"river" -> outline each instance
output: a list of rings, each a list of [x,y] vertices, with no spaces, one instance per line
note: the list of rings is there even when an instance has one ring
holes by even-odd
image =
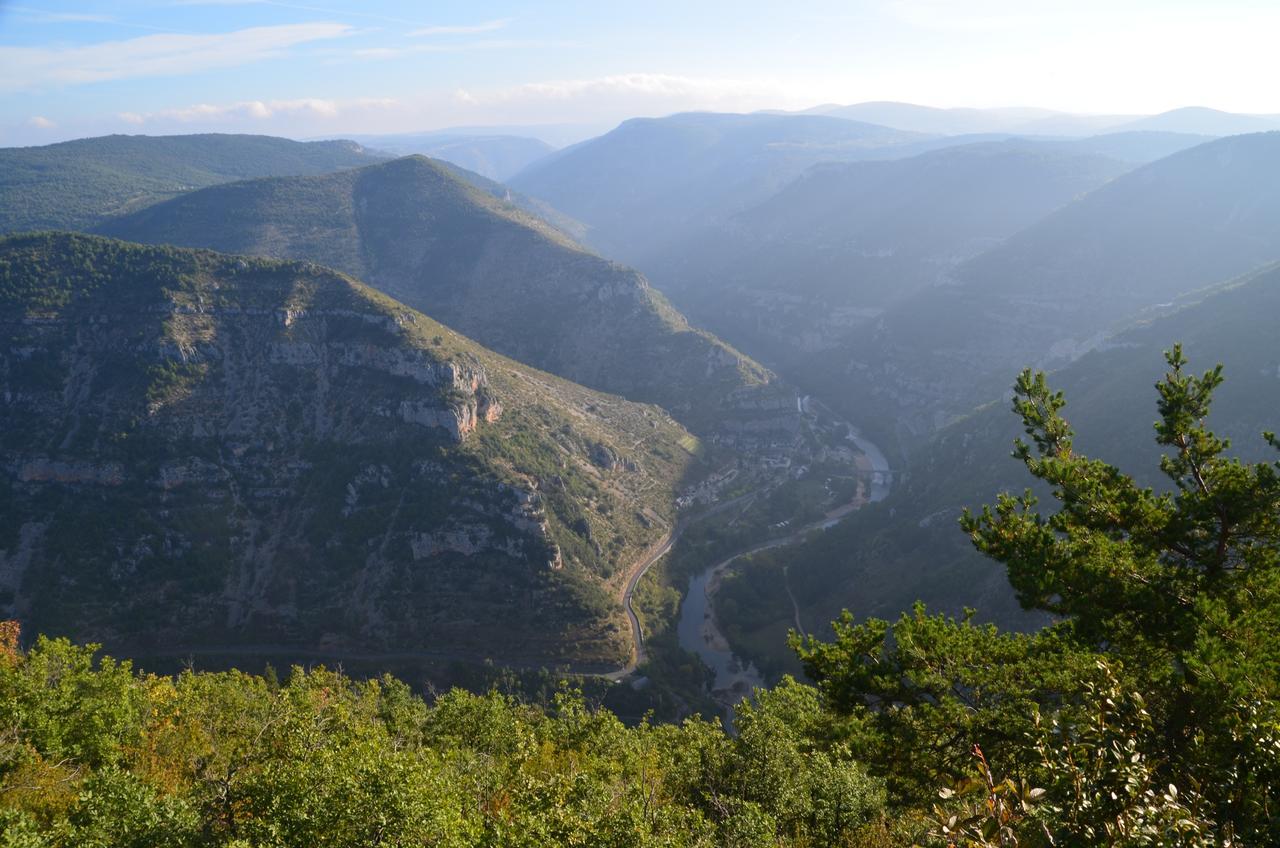
[[[812,530],[830,528],[855,509],[859,502],[855,501],[830,511],[822,520],[798,529],[788,536],[755,546],[717,563],[692,577],[682,605],[678,627],[678,641],[682,648],[695,654],[714,672],[715,678],[711,687],[713,695],[731,711],[734,701],[750,694],[753,688],[763,685],[763,678],[754,665],[735,656],[715,623],[711,599],[723,571],[735,560],[760,551],[793,543]],[[880,449],[851,425],[847,425],[847,437],[865,457],[870,467],[867,496],[870,502],[880,502],[889,494],[892,476],[888,461]]]

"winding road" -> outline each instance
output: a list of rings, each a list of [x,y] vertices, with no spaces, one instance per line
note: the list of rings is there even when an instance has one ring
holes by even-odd
[[[627,664],[614,671],[597,675],[603,678],[616,681],[629,676],[646,660],[646,654],[642,628],[633,606],[633,595],[637,585],[652,565],[671,550],[679,536],[681,528],[677,527],[651,548],[640,561],[624,585],[621,600],[632,631],[632,656]]]
[[[676,527],[655,544],[634,567],[623,587],[620,599],[632,631],[632,657],[627,664],[614,671],[594,675],[616,681],[631,675],[647,658],[642,628],[633,606],[633,594],[639,582],[653,565],[670,551],[686,527],[711,517],[759,495],[761,491],[753,491],[721,503],[683,524],[677,520]]]

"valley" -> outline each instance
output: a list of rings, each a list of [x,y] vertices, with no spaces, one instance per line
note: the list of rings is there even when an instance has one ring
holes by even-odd
[[[1280,108],[1280,10],[1257,0],[942,3],[931,0],[593,3],[213,0],[0,2],[0,848],[1238,848],[1280,844]]]
[[[443,428],[558,503],[547,530],[559,557],[574,564],[568,620],[589,609],[595,631],[567,629],[547,640],[522,637],[497,650],[481,614],[465,638],[406,646],[370,618],[355,635],[302,636],[293,644],[257,623],[234,640],[204,633],[151,656],[272,656],[431,667],[488,660],[529,671],[548,664],[571,673],[678,692],[686,706],[700,689],[726,707],[757,685],[800,670],[785,647],[785,632],[834,617],[844,607],[888,615],[921,598],[952,611],[972,602],[986,619],[1030,629],[1042,620],[1022,613],[997,571],[984,572],[958,536],[941,541],[961,505],[934,458],[1023,363],[1067,364],[1091,349],[1131,345],[1113,330],[1198,308],[1198,293],[1272,255],[1264,245],[1277,219],[1249,168],[1275,155],[1273,135],[1210,138],[1142,130],[1064,141],[1021,136],[935,135],[838,119],[688,115],[631,124],[565,152],[498,169],[526,194],[449,163],[386,151],[453,149],[455,163],[518,147],[488,136],[404,139],[380,148],[329,142],[298,145],[253,137],[89,140],[22,156],[52,162],[87,155],[135,181],[127,206],[108,200],[92,218],[76,218],[82,201],[41,214],[126,240],[329,266],[440,322],[431,344],[460,333],[529,368],[517,378],[542,403],[627,419],[631,400],[663,410],[675,436],[583,437],[581,411],[566,428],[543,415],[537,425],[556,445],[551,455],[525,438],[532,419],[507,402],[483,400],[444,419],[435,410],[405,413]],[[1107,218],[1136,204],[1164,211],[1197,205],[1206,220],[1235,204],[1233,231],[1194,261],[1144,271],[1121,304],[1114,285],[1096,281],[1089,314],[1061,280],[1098,277],[1098,251],[1120,250],[1116,228],[1130,227],[1124,251],[1154,251],[1138,221]],[[19,477],[8,502],[17,505],[38,486],[116,485],[133,474],[125,462],[86,462],[70,453],[81,423],[54,449],[8,448]],[[688,181],[636,183],[624,213],[571,193],[606,163],[650,148],[664,150],[699,180],[700,201],[685,208]],[[23,518],[0,564],[0,592],[35,621],[49,590],[26,587],[47,523]],[[416,541],[414,549],[474,557],[490,533],[454,527]],[[188,392],[206,354],[179,342],[180,359],[149,392]],[[170,162],[183,187],[137,194],[151,172],[146,156]],[[686,664],[691,656],[704,670],[650,683],[649,670]],[[352,472],[349,488],[387,477],[385,460]],[[577,239],[637,261],[655,281],[598,254]],[[582,482],[570,483],[554,468],[576,453]],[[249,571],[235,593],[265,591],[266,579]],[[1001,479],[984,471],[967,496],[978,498]],[[664,203],[690,210],[655,230]],[[33,371],[23,352],[10,364],[11,380]],[[610,393],[584,403],[572,383]],[[900,537],[906,516],[919,523],[917,539]],[[188,464],[170,475],[223,474]],[[514,450],[540,470],[531,474],[509,458]],[[403,497],[387,514],[392,525],[402,522]],[[232,607],[232,630],[252,620]],[[232,512],[255,508],[236,492]],[[639,506],[623,522],[614,504]],[[486,416],[508,431],[487,436]],[[1129,316],[1098,326],[1101,312]],[[279,480],[253,490],[284,492]],[[1001,451],[985,446],[992,469]],[[494,387],[504,371],[485,370]]]

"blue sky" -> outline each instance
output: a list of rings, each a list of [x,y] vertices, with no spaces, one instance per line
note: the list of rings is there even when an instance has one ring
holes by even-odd
[[[1280,60],[1272,42],[1280,28],[1280,4],[1274,0],[869,0],[768,2],[704,0],[625,2],[429,2],[289,0],[0,0],[0,144],[28,144],[109,132],[262,132],[302,137],[348,133],[401,132],[461,125],[576,123],[604,126],[633,115],[654,115],[689,109],[746,110],[891,99],[945,106],[1040,106],[1078,112],[1138,114],[1193,104],[1247,112],[1280,113]]]

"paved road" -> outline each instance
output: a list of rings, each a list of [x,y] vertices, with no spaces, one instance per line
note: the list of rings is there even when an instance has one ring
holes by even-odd
[[[651,566],[670,551],[678,537],[681,527],[669,533],[645,555],[625,584],[621,600],[631,628],[633,648],[631,658],[628,663],[617,670],[599,675],[603,678],[616,681],[631,675],[647,658],[642,629],[633,606],[633,596],[635,588]]]

